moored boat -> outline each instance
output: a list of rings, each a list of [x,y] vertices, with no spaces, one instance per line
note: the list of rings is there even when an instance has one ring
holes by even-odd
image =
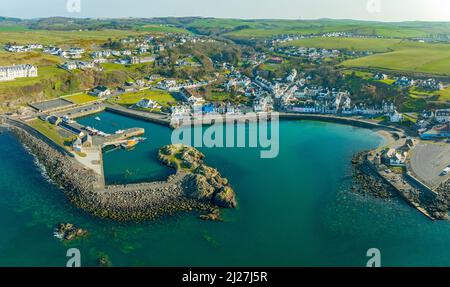
[[[133,140],[129,140],[125,143],[121,144],[121,147],[124,149],[130,149],[136,146],[139,142],[140,141]]]

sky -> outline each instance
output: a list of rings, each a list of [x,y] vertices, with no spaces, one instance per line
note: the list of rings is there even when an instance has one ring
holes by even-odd
[[[101,18],[116,18],[139,17],[147,18],[176,16],[174,17],[193,16],[225,18],[264,19],[316,19],[323,18],[392,21],[422,20],[427,21],[450,21],[450,0],[31,0],[0,0],[0,16],[24,18],[38,18],[54,16]]]

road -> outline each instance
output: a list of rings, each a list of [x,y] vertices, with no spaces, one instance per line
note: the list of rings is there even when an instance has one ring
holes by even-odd
[[[443,142],[421,142],[412,150],[411,161],[411,168],[414,174],[423,182],[428,185],[433,189],[437,188],[442,183],[450,179],[450,174],[446,176],[441,176],[442,171],[448,166],[450,165],[450,144]]]

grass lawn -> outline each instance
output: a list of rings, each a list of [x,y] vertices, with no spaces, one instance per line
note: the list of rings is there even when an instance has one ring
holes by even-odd
[[[104,63],[100,65],[103,67],[103,68],[105,72],[119,71],[123,71],[127,73],[131,73],[137,71],[135,70],[143,67],[152,65],[152,63],[135,64],[129,65],[125,65],[113,63]]]
[[[245,104],[248,102],[248,98],[242,95],[238,95],[226,92],[222,92],[214,91],[210,95],[206,97],[207,100],[215,102],[231,102],[236,103]]]
[[[450,87],[448,87],[443,90],[439,91],[438,94],[440,95],[439,100],[439,101],[443,101],[450,102]]]
[[[344,66],[349,67],[363,67],[380,69],[385,70],[390,70],[410,72],[419,72],[443,75],[450,75],[450,44],[435,44],[412,42],[406,41],[391,47],[394,51],[382,54],[371,55],[371,56],[350,60],[343,63]]]
[[[157,102],[159,104],[164,107],[168,107],[178,101],[169,93],[165,91],[156,90],[152,90],[148,89],[149,90],[144,90],[136,92],[131,93],[127,93],[119,96],[119,99],[113,99],[112,102],[120,105],[129,107],[137,103],[143,99],[150,99]]]
[[[63,97],[63,98],[72,102],[75,104],[79,104],[79,105],[83,104],[88,103],[99,100],[98,98],[87,94],[81,93],[83,94],[77,94],[65,97]]]
[[[354,72],[355,76],[356,76],[367,80],[372,78],[373,76],[373,74],[368,72],[366,72],[355,70],[344,70],[343,73],[344,75],[349,76],[353,74]]]
[[[67,144],[73,141],[74,137],[72,137],[66,138],[61,135],[58,130],[59,128],[51,124],[40,119],[37,119],[29,123],[31,126],[43,134],[57,144],[67,149]]]
[[[388,85],[393,85],[396,81],[392,79],[387,79],[383,80],[379,80],[377,81]]]
[[[411,116],[407,114],[403,114],[403,117],[404,121],[408,121],[414,123],[418,122],[417,121],[417,118],[411,117]]]
[[[411,98],[418,99],[427,99],[434,98],[438,100],[436,101],[443,102],[450,102],[450,87],[448,87],[442,90],[438,91],[431,91],[433,92],[419,90],[415,87],[409,90],[409,95]]]
[[[0,51],[0,66],[5,66],[19,64],[30,64],[38,66],[46,66],[55,65],[59,64],[63,62],[63,60],[57,56],[49,55],[39,51],[35,51],[19,53],[12,53],[4,51]]]

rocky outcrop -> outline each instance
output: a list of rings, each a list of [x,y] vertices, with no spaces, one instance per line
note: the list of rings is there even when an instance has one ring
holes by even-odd
[[[450,180],[440,185],[435,191],[437,195],[436,196],[436,197],[428,201],[428,209],[431,214],[437,219],[447,219],[449,218],[448,211],[450,208]]]
[[[216,208],[212,210],[211,211],[211,212],[207,214],[200,215],[199,218],[206,221],[223,221],[220,214],[220,209]]]
[[[176,169],[178,173],[187,173],[185,181],[186,186],[185,191],[185,195],[189,198],[205,202],[211,203],[220,207],[229,208],[233,208],[237,207],[237,201],[235,192],[230,186],[228,180],[222,176],[218,170],[205,165],[203,161],[205,157],[203,154],[194,148],[179,144],[165,146],[160,149],[158,158],[165,164]]]
[[[98,259],[98,266],[101,267],[112,267],[112,263],[108,256],[106,254],[102,254]]]
[[[68,241],[72,241],[79,238],[84,237],[88,234],[87,231],[77,227],[72,224],[68,223],[62,223],[60,224],[59,224],[55,231],[55,236],[61,239],[62,240]]]

